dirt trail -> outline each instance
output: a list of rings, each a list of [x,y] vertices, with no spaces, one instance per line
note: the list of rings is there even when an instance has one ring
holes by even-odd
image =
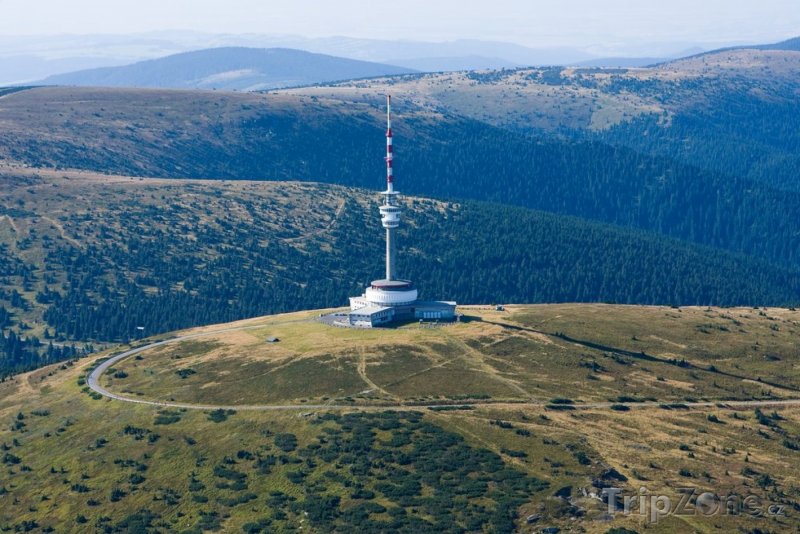
[[[500,374],[498,370],[486,362],[487,357],[479,351],[470,346],[461,339],[446,332],[447,337],[461,346],[469,356],[471,356],[470,360],[478,364],[481,370],[494,379],[504,384],[517,392],[527,399],[532,399],[531,394],[515,381]]]
[[[282,239],[286,243],[294,243],[303,241],[314,236],[320,235],[329,231],[332,229],[345,209],[346,203],[345,199],[341,199],[332,219],[324,227],[301,235],[296,237]]]
[[[391,398],[398,399],[398,397],[384,389],[378,385],[367,376],[367,357],[365,349],[361,348],[359,352],[359,360],[357,368],[357,371],[362,380],[371,388],[367,391],[374,392],[378,392]]]
[[[9,215],[3,215],[0,219],[4,218],[8,220],[15,234],[19,235],[20,231],[15,222],[13,218]]]
[[[58,230],[61,237],[66,241],[70,243],[76,247],[82,249],[83,247],[81,243],[66,234],[65,230],[62,224],[56,220],[50,217],[46,216],[41,216],[42,220],[48,221],[50,223]]]

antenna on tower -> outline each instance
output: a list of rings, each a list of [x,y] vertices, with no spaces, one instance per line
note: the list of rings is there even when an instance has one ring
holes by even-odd
[[[387,152],[385,160],[387,165],[387,191],[393,192],[393,136],[391,124],[391,95],[386,94],[387,104],[387,130],[386,134]]]
[[[383,204],[380,207],[382,225],[386,230],[386,280],[394,280],[396,276],[395,269],[395,230],[398,228],[402,211],[397,202],[397,198],[398,193],[394,190],[393,180],[393,135],[391,125],[391,96],[387,94],[387,122],[386,141],[387,145],[385,158],[387,167],[387,189],[382,194],[384,198]]]

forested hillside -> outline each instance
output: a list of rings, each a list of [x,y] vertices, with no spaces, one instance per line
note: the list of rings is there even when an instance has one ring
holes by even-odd
[[[664,156],[699,168],[769,184],[780,189],[800,191],[800,110],[797,97],[800,86],[800,53],[794,40],[769,46],[716,51],[643,69],[562,68],[556,67],[457,73],[439,73],[293,90],[292,93],[359,102],[364,96],[390,91],[439,112],[473,118],[511,131],[575,139],[590,139],[631,148],[648,155]]]
[[[384,175],[382,93],[398,94],[396,130],[398,188],[405,194],[438,198],[412,201],[401,237],[400,272],[420,282],[423,295],[472,303],[579,301],[668,304],[793,305],[800,301],[799,187],[795,187],[800,150],[795,52],[724,51],[644,70],[555,68],[405,76],[269,94],[82,88],[33,88],[0,93],[0,158],[2,162],[0,220],[0,299],[5,369],[23,369],[45,355],[53,360],[71,356],[84,341],[122,341],[188,326],[284,311],[341,305],[379,273],[383,245],[372,194],[339,186],[379,189]],[[171,179],[140,180],[65,170]],[[223,181],[183,181],[178,178],[211,178]]]
[[[32,165],[79,168],[148,176],[283,180],[297,179],[373,188],[381,185],[383,138],[379,106],[283,95],[251,95],[153,91],[75,89],[36,89],[5,96],[0,117],[9,126],[0,133],[0,151],[6,158]],[[539,139],[474,120],[446,116],[408,105],[400,107],[397,123],[397,173],[402,192],[444,198],[489,200],[634,227],[795,267],[800,263],[800,238],[794,221],[800,212],[800,193],[784,192],[750,180],[702,170],[664,157],[655,157],[594,141],[584,142]]]
[[[340,306],[381,273],[384,246],[373,193],[334,186],[296,183],[212,182],[90,177],[74,174],[65,179],[52,172],[50,176],[3,176],[3,197],[16,199],[16,207],[0,220],[0,234],[6,250],[2,284],[2,303],[13,315],[6,321],[31,326],[33,335],[54,337],[60,344],[80,340],[120,341],[186,327],[285,311]],[[423,298],[446,298],[468,303],[586,301],[630,303],[791,305],[799,300],[800,282],[797,273],[752,259],[634,231],[520,208],[483,203],[451,203],[409,198],[406,221],[400,233],[399,273],[418,281]]]
[[[658,98],[668,113],[667,121],[662,114],[647,114],[596,133],[595,138],[613,145],[630,147],[642,153],[669,157],[702,168],[763,183],[788,191],[800,191],[800,101],[796,98],[800,87],[800,78],[771,70],[768,62],[756,70],[761,76],[732,76],[721,80],[717,77],[702,76],[687,83],[655,79],[644,83],[632,83],[621,76],[617,83],[620,91],[644,93],[652,98]],[[783,69],[796,66],[797,62],[785,61]]]
[[[56,345],[52,340],[43,342],[36,337],[28,337],[22,336],[11,330],[7,332],[0,331],[0,380],[5,380],[6,376],[28,371],[48,364],[55,363],[81,355],[85,353],[85,349],[78,350],[73,346]],[[5,309],[0,308],[0,313],[7,313]],[[6,326],[13,326],[12,322]]]

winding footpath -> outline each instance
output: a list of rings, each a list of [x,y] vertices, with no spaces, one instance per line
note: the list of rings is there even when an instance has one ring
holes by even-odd
[[[369,405],[335,404],[240,405],[207,405],[143,399],[127,396],[112,392],[100,385],[99,379],[106,371],[122,360],[161,346],[223,333],[257,329],[263,329],[266,325],[253,325],[226,328],[177,337],[134,348],[111,357],[96,367],[87,378],[87,385],[97,393],[111,399],[131,403],[161,407],[201,410],[269,411],[290,410],[344,410],[357,411],[426,408],[451,408],[461,406],[491,405],[497,407],[536,407],[543,408],[551,404],[546,401],[518,401],[480,400],[446,403],[439,402],[379,403]],[[800,399],[779,399],[775,400],[679,402],[644,402],[626,403],[604,402],[570,404],[568,409],[612,409],[621,405],[631,408],[659,408],[667,404],[683,409],[704,408],[737,409],[746,408],[800,406]],[[305,322],[307,319],[288,322]]]

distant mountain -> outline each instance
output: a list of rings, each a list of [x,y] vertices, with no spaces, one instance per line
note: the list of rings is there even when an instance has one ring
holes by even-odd
[[[427,72],[440,72],[493,69],[517,68],[523,65],[505,60],[501,58],[477,56],[471,56],[435,57],[429,57],[394,59],[388,60],[387,63],[420,71]]]
[[[49,76],[81,70],[103,67],[126,65],[132,63],[135,59],[91,57],[73,57],[49,59],[33,55],[10,56],[0,57],[0,86],[23,85]]]
[[[120,35],[101,34],[24,36],[0,36],[0,85],[27,84],[51,76],[77,70],[125,65],[192,51],[223,47],[268,48],[288,48],[352,59],[395,65],[429,71],[452,70],[469,70],[539,65],[570,65],[598,58],[633,57],[671,58],[684,56],[719,47],[720,43],[677,42],[661,43],[641,43],[635,46],[614,45],[585,47],[533,47],[504,42],[465,39],[439,42],[367,39],[339,36],[312,38],[295,35],[251,34],[221,34],[187,31],[159,31]]]
[[[696,53],[697,54],[686,54],[685,57],[678,57],[673,60],[689,59],[696,57],[712,56],[720,53],[741,50],[785,51],[800,51],[800,36],[786,40],[769,44],[745,44],[725,47]]]
[[[281,48],[261,49],[238,47],[224,47],[177,54],[158,59],[144,61],[125,66],[100,68],[78,71],[49,77],[39,83],[47,85],[199,89],[244,90],[248,91],[307,85],[342,80],[411,73],[416,71],[406,68]]]
[[[800,51],[800,36],[777,43],[768,45],[762,45],[754,47],[755,48],[765,50],[779,50],[796,51]]]
[[[650,66],[668,61],[668,58],[622,57],[610,57],[608,58],[599,58],[581,62],[576,65],[582,67],[621,68],[637,68]]]
[[[533,48],[512,43],[466,39],[442,42],[390,41],[356,39],[341,37],[334,37],[329,39],[310,40],[300,48],[312,50],[336,50],[337,55],[375,61],[388,62],[386,58],[392,58],[392,61],[428,58],[495,58],[518,66],[571,64],[577,62],[592,59],[594,55],[576,48],[566,47]],[[481,68],[474,65],[472,69]]]

